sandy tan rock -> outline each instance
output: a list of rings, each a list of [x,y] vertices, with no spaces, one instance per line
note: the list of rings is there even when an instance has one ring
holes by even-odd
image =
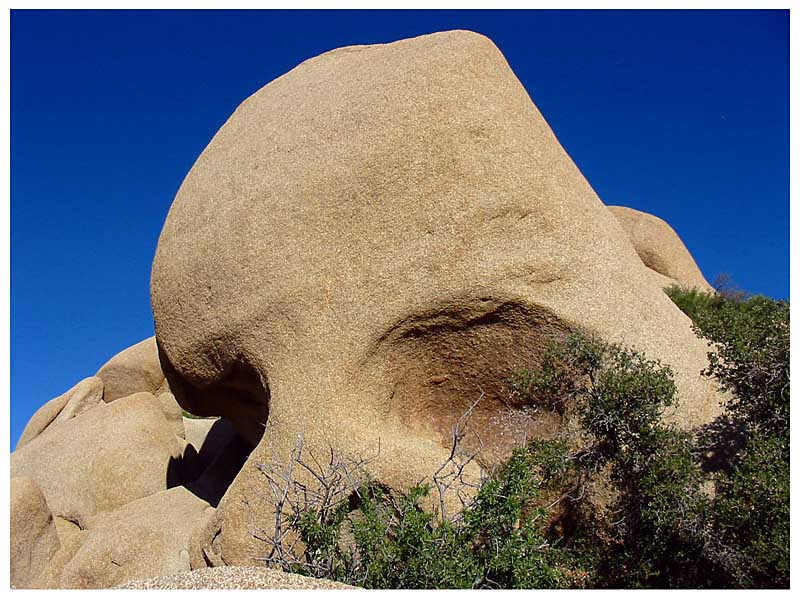
[[[61,583],[61,575],[66,566],[80,549],[87,537],[87,532],[80,527],[77,523],[59,517],[55,517],[56,527],[58,533],[60,544],[60,548],[50,561],[49,570],[49,574],[47,588],[55,589],[63,587]]]
[[[17,445],[17,450],[28,443],[48,427],[54,423],[62,422],[74,417],[88,410],[102,401],[103,393],[103,381],[96,377],[90,377],[81,381],[65,393],[53,399],[40,408],[31,418],[19,439]]]
[[[194,529],[201,526],[214,514],[214,509],[182,487],[176,487],[129,503],[113,511],[100,513],[86,519],[83,524],[85,535],[82,545],[64,568],[59,580],[59,588],[107,588],[129,580],[171,575],[189,569],[188,544]]]
[[[165,417],[159,399],[149,393],[139,393],[116,401],[111,404],[100,403],[92,409],[62,423],[56,423],[11,455],[11,477],[30,477],[41,488],[54,515],[79,521],[98,512],[111,510],[132,501],[166,489],[171,475],[177,480],[185,442],[175,435],[174,428]]]
[[[47,587],[49,580],[49,563],[60,548],[59,540],[54,520],[45,498],[40,489],[32,479],[24,477],[15,477],[10,480],[11,499],[10,504],[10,583],[12,588],[36,588]]]
[[[32,440],[49,426],[55,419],[69,400],[68,392],[49,401],[37,410],[28,422],[17,443],[16,449],[20,448]]]
[[[202,449],[211,430],[221,419],[217,418],[202,418],[198,419],[183,417],[183,424],[186,441],[194,447],[198,452]]]
[[[177,402],[173,394],[169,392],[165,392],[157,395],[166,419],[171,425],[176,436],[184,439],[186,435],[184,424],[183,410]]]
[[[269,522],[269,505],[253,506],[265,487],[256,465],[286,458],[302,432],[306,450],[324,457],[330,445],[356,456],[382,452],[369,466],[377,478],[394,487],[406,488],[433,472],[446,459],[451,427],[477,398],[483,398],[470,424],[483,436],[487,456],[498,456],[520,441],[526,425],[524,409],[505,406],[503,388],[513,368],[534,364],[547,340],[577,328],[636,347],[673,366],[683,403],[674,419],[685,426],[707,421],[720,411],[712,384],[700,378],[707,347],[693,335],[688,318],[672,304],[640,259],[624,231],[574,165],[492,41],[477,34],[457,30],[381,45],[338,49],[307,61],[246,99],[213,138],[183,182],[162,230],[152,270],[151,295],[162,366],[178,402],[193,414],[226,417],[251,444],[259,443],[219,505],[220,531],[209,533],[226,564],[247,564],[264,551],[249,534],[254,521]],[[530,426],[534,435],[550,435],[558,424],[544,414]]]
[[[236,567],[224,566],[216,568],[205,568],[147,580],[131,581],[117,587],[121,589],[157,589],[164,590],[187,589],[349,589],[359,589],[330,580],[318,579],[257,567]]]
[[[75,388],[63,410],[58,415],[52,423],[61,423],[78,416],[96,406],[102,401],[104,389],[102,380],[97,377],[89,377],[80,382]]]
[[[649,268],[669,278],[683,287],[693,287],[710,292],[714,290],[705,279],[695,261],[674,229],[662,219],[644,212],[621,206],[608,206],[609,210],[618,220],[629,237],[642,261]]]
[[[20,588],[33,588],[54,589],[62,587],[61,582],[61,574],[65,567],[80,548],[86,537],[86,532],[75,523],[59,517],[54,517],[59,545],[57,550],[39,570],[36,581],[25,586],[19,585]]]
[[[138,392],[147,392],[157,395],[163,392],[168,391],[159,361],[155,338],[151,337],[136,344],[122,351],[113,357],[101,367],[96,376],[103,380],[105,386],[104,401],[108,403]]]

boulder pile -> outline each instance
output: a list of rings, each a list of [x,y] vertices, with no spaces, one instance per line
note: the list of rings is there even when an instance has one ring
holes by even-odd
[[[404,490],[431,475],[448,457],[453,425],[473,406],[471,426],[481,439],[483,461],[499,460],[526,436],[554,436],[560,421],[548,413],[535,416],[505,402],[504,387],[513,369],[536,364],[546,343],[578,330],[635,347],[673,367],[683,403],[668,417],[685,428],[707,422],[720,412],[714,386],[701,378],[707,348],[662,290],[671,281],[707,289],[707,284],[675,232],[660,219],[628,209],[605,206],[568,156],[496,46],[486,37],[467,31],[449,31],[382,45],[341,48],[308,60],[246,99],[216,134],[184,180],[165,221],[153,263],[151,293],[156,335],[114,357],[96,374],[42,407],[32,418],[12,458],[12,584],[18,587],[103,587],[209,567],[257,566],[266,549],[253,528],[269,526],[275,510],[264,491],[263,465],[287,464],[300,439],[306,452],[323,457],[333,448],[349,456],[372,456],[369,471],[389,488]],[[182,410],[214,421],[185,419]]]
[[[108,588],[132,579],[142,579],[187,571],[190,567],[189,552],[191,536],[215,515],[216,506],[250,449],[224,419],[186,419],[161,374],[154,338],[150,338],[118,354],[96,373],[42,407],[31,419],[11,456],[11,586],[19,588]]]

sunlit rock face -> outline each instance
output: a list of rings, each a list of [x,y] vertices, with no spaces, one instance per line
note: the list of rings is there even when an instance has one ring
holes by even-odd
[[[225,419],[186,419],[172,394],[164,391],[157,396],[147,390],[167,389],[160,372],[155,343],[152,338],[114,356],[97,376],[85,378],[65,393],[47,402],[33,415],[10,458],[10,585],[15,588],[105,588],[139,578],[171,575],[191,568],[190,541],[212,521],[218,504],[251,449]],[[104,395],[110,389],[129,392],[128,396]]]
[[[656,216],[624,206],[608,206],[609,209],[624,229],[645,266],[669,279],[669,283],[688,288],[696,288],[704,292],[714,292],[713,288],[707,282],[692,256],[676,232],[668,223]]]
[[[162,369],[179,403],[194,414],[226,416],[248,442],[258,445],[220,504],[214,523],[199,542],[218,563],[247,564],[264,551],[252,534],[253,523],[268,523],[271,512],[256,465],[286,457],[301,433],[307,450],[322,454],[331,446],[353,455],[378,453],[369,470],[386,485],[402,490],[430,475],[448,455],[451,426],[480,397],[470,425],[480,437],[486,460],[503,455],[526,434],[549,436],[559,427],[558,419],[545,413],[529,420],[525,407],[507,404],[503,388],[513,368],[534,365],[547,341],[578,329],[633,346],[673,366],[683,401],[673,419],[686,426],[706,421],[719,411],[713,389],[699,377],[707,349],[691,332],[689,320],[671,303],[619,224],[574,165],[495,45],[481,34],[453,30],[384,45],[342,48],[308,60],[246,99],[213,138],[182,183],[161,234],[152,270],[152,303]]]

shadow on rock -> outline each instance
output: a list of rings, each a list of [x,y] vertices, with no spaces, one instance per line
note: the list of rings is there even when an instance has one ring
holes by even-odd
[[[244,464],[253,447],[237,434],[230,422],[225,419],[217,419],[211,425],[204,437],[200,440],[193,439],[192,432],[187,431],[187,447],[182,458],[170,460],[167,471],[167,487],[183,486],[215,508]],[[193,425],[200,429],[208,426],[208,420],[194,420],[186,419],[187,429]],[[199,445],[199,452],[196,448],[195,444]]]
[[[701,467],[705,472],[725,471],[730,472],[732,462],[737,453],[743,448],[747,438],[747,433],[745,428],[740,422],[736,421],[725,415],[721,415],[714,420],[696,430],[697,444],[700,451],[699,455]]]

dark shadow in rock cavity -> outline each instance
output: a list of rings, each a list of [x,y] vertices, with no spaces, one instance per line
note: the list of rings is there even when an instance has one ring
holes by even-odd
[[[182,485],[198,497],[206,501],[212,506],[216,507],[242,467],[254,447],[243,439],[227,419],[220,419],[214,423],[198,452],[192,445],[188,445],[182,459],[171,459],[167,471],[167,487]]]

